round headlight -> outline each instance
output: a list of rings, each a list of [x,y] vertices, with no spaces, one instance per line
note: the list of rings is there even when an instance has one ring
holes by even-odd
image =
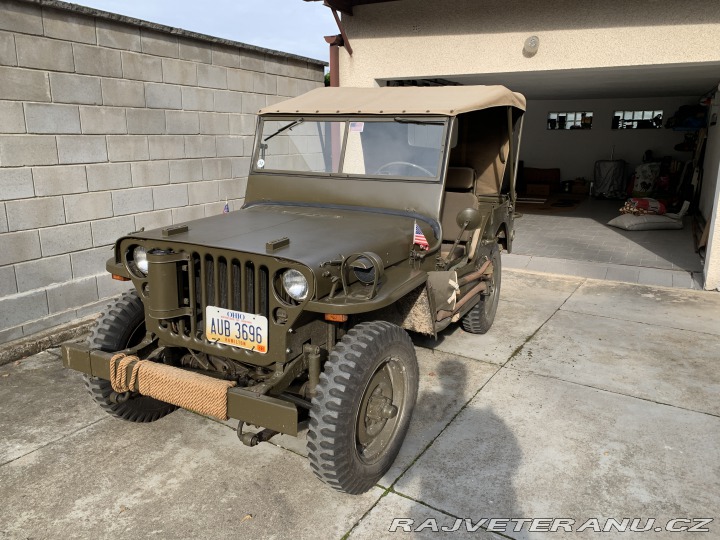
[[[308,282],[300,271],[293,269],[289,269],[282,274],[282,283],[285,290],[290,297],[297,301],[302,301],[306,299],[308,292]]]
[[[141,246],[137,246],[133,251],[133,260],[135,264],[139,271],[146,275],[147,275],[148,271],[148,266],[147,253],[145,248]]]

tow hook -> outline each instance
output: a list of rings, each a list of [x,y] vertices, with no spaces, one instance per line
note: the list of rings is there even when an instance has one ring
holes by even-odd
[[[268,441],[279,432],[268,429],[264,429],[257,433],[242,433],[244,423],[241,420],[238,425],[237,432],[238,437],[245,446],[252,447],[257,446],[259,443]]]

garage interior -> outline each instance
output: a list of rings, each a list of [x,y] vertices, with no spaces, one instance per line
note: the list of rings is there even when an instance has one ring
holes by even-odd
[[[594,263],[596,277],[660,285],[702,289],[707,219],[711,215],[715,194],[715,179],[709,175],[703,188],[706,148],[720,146],[708,136],[708,129],[717,119],[717,106],[710,99],[718,89],[720,64],[662,65],[632,67],[482,74],[378,81],[379,85],[406,86],[501,84],[524,94],[528,101],[521,146],[514,256],[548,266],[554,273],[576,273],[568,262]],[[631,197],[639,201],[637,205],[620,210]]]

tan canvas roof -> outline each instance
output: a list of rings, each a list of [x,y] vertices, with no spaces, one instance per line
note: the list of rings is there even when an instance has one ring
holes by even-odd
[[[491,86],[402,87],[357,88],[351,87],[328,87],[316,89],[297,97],[263,108],[259,114],[417,114],[421,115],[428,114],[451,116],[471,111],[501,106],[512,106],[525,111],[525,97],[502,86]]]

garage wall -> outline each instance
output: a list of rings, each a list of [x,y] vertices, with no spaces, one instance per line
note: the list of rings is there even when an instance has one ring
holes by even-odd
[[[720,290],[720,221],[718,217],[720,201],[718,197],[718,184],[720,180],[720,124],[708,127],[708,136],[704,166],[703,186],[700,204],[703,215],[710,223],[711,228],[706,256],[705,273],[705,288],[711,290]],[[713,99],[713,110],[717,112],[720,104],[720,93],[716,93]]]
[[[593,178],[595,160],[610,158],[613,145],[615,146],[615,159],[623,159],[633,167],[641,163],[643,152],[651,149],[657,158],[668,155],[683,161],[691,159],[692,153],[675,151],[674,146],[683,141],[683,134],[666,129],[648,130],[611,130],[611,121],[615,110],[664,110],[664,121],[674,114],[680,105],[697,103],[697,97],[670,97],[660,98],[595,99],[591,100],[529,100],[524,123],[521,156],[527,167],[560,168],[563,179],[573,179],[577,177]],[[547,130],[547,113],[559,111],[592,111],[594,116],[592,130]]]
[[[113,280],[103,270],[116,237],[141,228],[155,228],[222,212],[226,199],[233,210],[243,202],[257,109],[322,85],[325,63],[49,0],[30,1],[0,0],[0,343],[95,312],[126,285]]]
[[[440,4],[434,0],[402,0],[355,7],[353,16],[344,16],[343,21],[354,52],[352,57],[342,51],[340,55],[340,78],[342,86],[373,86],[378,79],[408,78],[461,75],[471,73],[493,73],[685,63],[720,62],[720,48],[714,45],[720,32],[720,11],[716,0],[697,0],[679,3],[675,0],[655,0],[651,2],[619,0],[604,0],[600,2],[579,2],[575,0],[555,0],[551,3],[519,0],[446,0]],[[522,52],[525,39],[531,35],[540,36],[540,49],[534,57],[526,57]]]

